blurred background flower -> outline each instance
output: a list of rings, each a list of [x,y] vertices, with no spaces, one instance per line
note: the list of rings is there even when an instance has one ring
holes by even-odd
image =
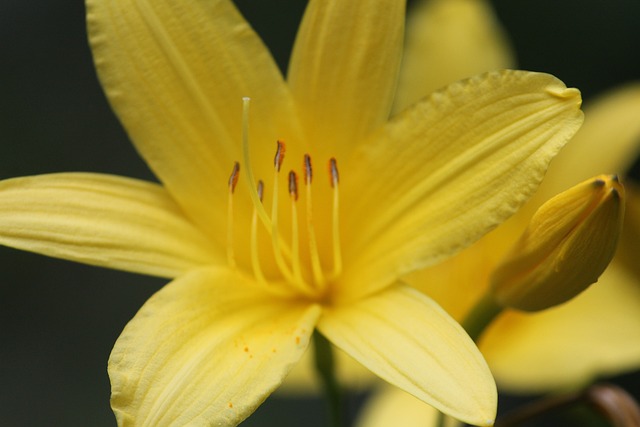
[[[0,379],[0,425],[15,426],[114,426],[115,420],[108,405],[110,389],[105,365],[115,339],[143,302],[165,282],[161,280],[69,263],[1,247],[0,260],[4,275],[0,284]],[[132,147],[108,105],[97,82],[86,38],[83,1],[5,0],[0,5],[0,179],[57,171],[97,171],[147,179],[154,179]],[[595,0],[543,0],[531,3],[496,0],[492,3],[511,40],[521,69],[549,72],[582,91],[586,106],[598,94],[626,82],[640,80],[640,57],[636,54],[640,36],[640,1],[620,0],[605,3]],[[284,68],[305,0],[275,2],[238,0],[239,6],[270,47]],[[324,426],[324,403],[309,398],[291,403],[275,396],[243,425]],[[640,376],[628,375],[617,380],[636,396],[640,396]],[[358,401],[349,402],[354,409]]]

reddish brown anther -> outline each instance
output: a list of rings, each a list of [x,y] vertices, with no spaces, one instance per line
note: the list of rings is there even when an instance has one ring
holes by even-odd
[[[305,184],[310,185],[312,181],[312,167],[310,155],[306,154],[304,156],[304,166],[303,164]]]
[[[235,162],[233,167],[232,172],[229,178],[228,185],[231,192],[232,193],[234,192],[239,178],[239,174],[240,166],[238,162]]]
[[[283,162],[286,150],[286,147],[284,142],[278,139],[277,143],[277,147],[274,159],[274,166],[278,172],[280,171],[282,163]]]
[[[263,201],[264,185],[263,181],[261,180],[259,180],[257,184],[257,191],[258,197],[261,202]]]
[[[335,158],[331,158],[329,161],[329,165],[330,181],[331,187],[334,188],[339,182],[339,174],[337,166],[337,162]]]
[[[298,199],[298,186],[297,181],[298,179],[296,174],[293,170],[289,172],[289,192],[292,198],[297,201]]]

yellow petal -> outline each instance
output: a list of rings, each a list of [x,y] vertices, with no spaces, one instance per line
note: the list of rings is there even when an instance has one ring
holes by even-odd
[[[11,179],[0,182],[0,244],[46,255],[106,267],[166,277],[174,277],[197,266],[224,261],[224,254],[207,240],[184,216],[179,208],[163,188],[156,184],[115,176],[84,173],[62,173]]]
[[[640,281],[640,262],[638,262],[638,257],[640,253],[640,187],[630,179],[626,185],[626,203],[624,224],[619,247],[616,256],[628,269],[634,273],[639,283]]]
[[[370,398],[366,402],[361,414],[355,423],[355,427],[387,427],[391,426],[412,427],[434,427],[438,426],[438,411],[434,408],[417,399],[411,395],[399,389],[392,387],[384,387]],[[452,418],[446,418],[444,427],[451,427],[458,426],[461,424]]]
[[[240,160],[242,96],[252,97],[251,118],[251,140],[257,157],[263,155],[273,156],[273,144],[277,138],[289,138],[295,122],[290,95],[282,77],[268,50],[229,0],[200,1],[196,0],[87,0],[88,31],[97,71],[108,98],[136,147],[156,174],[187,213],[216,238],[225,232],[215,227],[225,223],[225,209],[227,179],[234,161]]]
[[[611,376],[640,367],[640,287],[634,277],[629,275],[614,262],[601,277],[599,282],[568,303],[539,313],[529,314],[510,312],[498,318],[483,337],[479,346],[487,359],[498,384],[505,390],[528,392],[543,392],[561,388],[578,387],[600,376]]]
[[[335,1],[312,0],[307,7],[295,44],[289,69],[288,78],[307,133],[320,157],[325,160],[332,156],[342,160],[353,147],[354,143],[386,121],[391,107],[402,50],[402,38],[405,2],[394,0]]]
[[[599,173],[611,173],[624,174],[640,152],[640,121],[637,116],[640,109],[640,82],[616,89],[589,103],[585,109],[585,124],[554,160],[536,198],[542,202],[577,183]]]
[[[600,175],[575,186],[551,199],[539,208],[521,238],[496,268],[491,277],[491,291],[496,301],[503,306],[528,311],[542,310],[567,301],[575,296],[597,280],[614,256],[623,221],[624,211],[624,189],[616,176]]]
[[[286,374],[304,353],[320,312],[319,306],[277,300],[234,272],[226,269],[195,271],[175,280],[152,297],[126,327],[116,343],[109,361],[109,373],[112,384],[112,405],[120,426],[201,425],[235,426],[244,419],[279,385]]]
[[[398,88],[393,111],[398,112],[436,90],[455,81],[488,71],[514,67],[515,60],[507,38],[488,2],[481,0],[423,0],[410,10],[406,34],[405,50],[402,62]]]
[[[351,267],[345,274],[345,283],[357,283],[345,289],[366,292],[391,282],[394,276],[433,264],[469,245],[515,212],[537,188],[550,160],[581,125],[580,94],[576,89],[569,89],[551,75],[516,71],[490,73],[451,85],[396,117],[346,168],[358,171],[344,186],[344,198],[352,202],[345,214],[346,230],[356,230],[345,240],[345,266]]]
[[[434,408],[428,405],[411,395],[399,389],[390,387],[385,387],[382,391],[375,394],[367,401],[354,427],[385,427],[395,425],[405,427],[432,427],[437,425],[438,411]]]
[[[292,370],[277,392],[282,395],[299,397],[306,395],[317,395],[323,391],[323,384],[318,375],[315,365],[315,351],[312,342],[310,347],[298,364]],[[363,392],[370,389],[375,384],[380,382],[379,378],[375,377],[370,371],[341,350],[332,346],[334,351],[333,353],[336,376],[339,380],[341,387],[350,391]]]
[[[354,303],[329,309],[319,322],[318,328],[329,340],[383,379],[454,417],[466,422],[479,425],[491,425],[495,416],[497,397],[495,385],[487,366],[475,345],[461,327],[448,314],[429,298],[408,286],[396,286]]]

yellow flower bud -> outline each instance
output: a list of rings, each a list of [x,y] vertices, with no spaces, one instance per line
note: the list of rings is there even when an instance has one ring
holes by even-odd
[[[580,293],[597,280],[613,257],[622,225],[624,212],[624,189],[616,175],[600,175],[575,186],[549,200],[537,210],[525,232],[493,273],[491,280],[493,296],[500,305],[526,311],[538,311],[565,302]]]

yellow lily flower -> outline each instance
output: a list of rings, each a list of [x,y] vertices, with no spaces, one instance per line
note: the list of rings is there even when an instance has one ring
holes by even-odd
[[[404,4],[395,0],[348,2],[311,1],[300,26],[286,82],[263,44],[230,1],[86,0],[89,35],[99,77],[111,103],[135,145],[162,184],[89,173],[64,173],[12,179],[0,183],[0,244],[81,262],[174,279],[143,306],[116,342],[109,361],[113,407],[120,425],[238,425],[279,385],[304,352],[314,329],[378,376],[451,415],[471,424],[488,425],[494,420],[496,400],[495,384],[481,354],[460,326],[428,297],[397,280],[407,273],[434,264],[464,248],[514,213],[534,192],[552,158],[581,125],[580,94],[550,75],[515,71],[494,72],[454,83],[388,121],[402,50]],[[292,168],[287,176],[281,176],[281,167]]]
[[[627,212],[618,254],[595,285],[565,304],[539,313],[504,312],[489,328],[479,344],[501,389],[514,392],[543,392],[581,385],[600,375],[610,375],[637,368],[640,361],[640,279],[637,260],[631,261],[639,238],[637,223],[640,201],[640,195],[634,187],[626,185]],[[505,255],[528,226],[533,214],[540,205],[560,192],[595,174],[606,172],[624,173],[640,152],[640,121],[636,120],[640,107],[640,84],[630,84],[608,93],[593,101],[585,110],[585,123],[578,133],[553,161],[540,188],[532,200],[516,215],[469,248],[439,265],[410,274],[405,280],[432,297],[457,319],[462,320],[489,288],[491,276]],[[435,0],[423,3],[407,32],[413,53],[433,45],[424,45],[425,36],[420,33],[426,18],[432,25],[427,34],[447,33],[451,30],[437,25],[452,26],[458,30],[456,37],[468,40],[450,51],[455,65],[459,57],[478,57],[478,52],[505,49],[506,41],[480,46],[477,27],[484,27],[483,33],[500,35],[495,18],[485,12],[489,4],[479,0]],[[371,401],[357,425],[361,427],[386,426],[393,420],[397,425],[423,427],[436,425],[437,411],[400,390],[387,387]],[[408,87],[398,89],[407,93],[442,84],[436,78],[419,81],[408,78],[400,81]],[[403,73],[408,76],[430,76],[431,70],[414,70]],[[469,65],[451,72],[460,78],[470,72]],[[483,11],[472,14],[453,13],[459,8],[473,9],[478,8]],[[431,15],[452,17],[433,24]],[[508,58],[509,52],[504,50],[503,54],[489,56]],[[475,72],[483,71],[483,63],[479,61]],[[420,61],[405,59],[406,66]],[[430,65],[436,68],[441,67],[441,62]],[[512,64],[498,63],[503,67]],[[447,56],[439,56],[444,62]],[[474,47],[467,51],[464,46]]]

